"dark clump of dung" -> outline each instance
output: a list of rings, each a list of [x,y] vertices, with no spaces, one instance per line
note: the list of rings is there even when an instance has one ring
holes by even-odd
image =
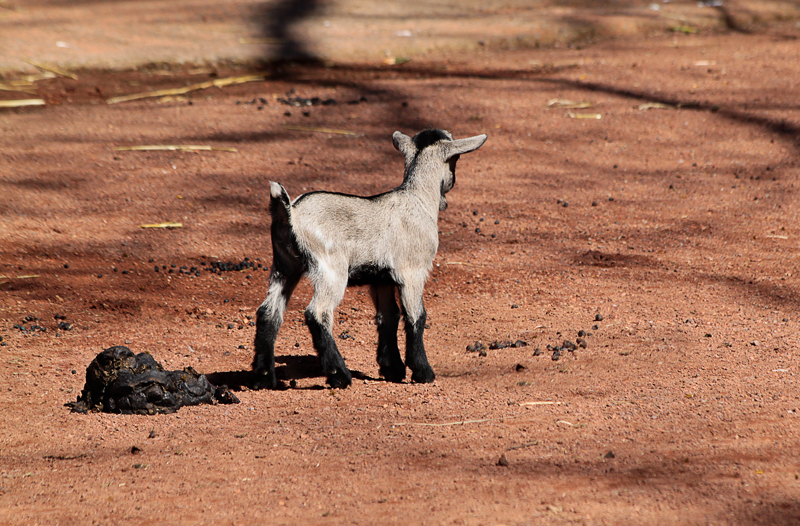
[[[323,99],[319,97],[315,97],[307,98],[299,96],[294,96],[294,88],[287,93],[287,98],[277,98],[277,101],[282,104],[295,107],[314,106],[329,106],[336,105],[337,101],[333,99]]]
[[[214,261],[210,262],[209,266],[205,268],[206,271],[210,271],[211,273],[220,274],[224,272],[237,272],[262,268],[262,264],[253,261],[246,257],[240,262],[226,262]]]
[[[476,341],[475,343],[467,346],[466,349],[467,352],[472,352],[477,353],[481,356],[487,356],[486,349],[485,345],[480,341]]]
[[[181,406],[222,403],[238,403],[239,401],[226,386],[215,387],[205,377],[190,367],[181,370],[167,371],[148,353],[135,354],[125,346],[113,346],[98,354],[87,369],[85,386],[77,401],[65,404],[74,412],[85,413],[89,411],[128,414],[141,414],[172,413],[178,411]]]
[[[489,349],[493,350],[497,349],[514,348],[523,347],[528,345],[528,343],[522,340],[517,340],[513,342],[508,340],[500,341],[497,340],[489,344]]]

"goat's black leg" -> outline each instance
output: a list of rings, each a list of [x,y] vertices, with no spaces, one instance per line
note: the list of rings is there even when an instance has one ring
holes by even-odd
[[[423,341],[423,336],[426,320],[426,316],[422,296],[423,285],[419,283],[418,287],[411,287],[405,284],[401,289],[401,296],[405,317],[406,347],[406,364],[412,371],[412,381],[419,383],[430,383],[435,380],[435,374],[427,359]]]
[[[277,379],[275,375],[274,347],[276,338],[283,321],[283,315],[288,301],[301,276],[288,276],[278,271],[273,268],[270,277],[270,283],[267,298],[258,309],[256,317],[255,353],[252,366],[254,375],[252,385],[253,389],[261,389],[266,388],[273,389],[277,388]]]
[[[336,275],[328,275],[315,271],[310,274],[314,283],[314,295],[311,302],[305,312],[305,316],[312,338],[314,347],[318,354],[322,368],[327,377],[327,383],[336,388],[345,388],[351,384],[352,378],[338,349],[332,333],[333,326],[334,312],[344,295],[346,284],[346,279],[337,279]],[[343,273],[346,277],[346,268]]]
[[[400,382],[404,380],[406,372],[406,368],[399,351],[397,340],[397,335],[400,316],[400,311],[395,299],[395,285],[373,285],[370,289],[373,301],[376,308],[376,320],[378,331],[377,361],[380,373],[389,382]]]
[[[305,318],[312,337],[313,344],[318,354],[321,366],[327,377],[327,383],[333,388],[346,388],[352,383],[351,373],[347,368],[337,346],[331,331],[332,315],[323,315],[321,320],[310,308],[305,311]]]

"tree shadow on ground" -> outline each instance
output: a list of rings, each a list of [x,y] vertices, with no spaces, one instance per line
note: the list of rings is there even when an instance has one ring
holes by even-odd
[[[280,0],[276,2],[265,2],[257,8],[255,17],[257,18],[263,38],[278,47],[269,50],[271,56],[276,57],[267,63],[272,67],[288,61],[319,62],[319,58],[314,55],[303,41],[295,37],[292,28],[301,21],[312,16],[320,7],[321,3],[319,0]]]

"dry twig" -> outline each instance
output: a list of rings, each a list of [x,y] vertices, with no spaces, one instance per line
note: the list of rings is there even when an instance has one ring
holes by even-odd
[[[30,106],[38,106],[45,105],[45,101],[42,99],[20,99],[16,100],[10,100],[0,101],[0,108],[12,108]]]
[[[116,147],[112,150],[117,151],[218,151],[237,152],[238,150],[234,148],[215,147],[204,145],[142,145],[140,146]]]
[[[207,89],[213,87],[217,87],[221,88],[226,86],[256,81],[263,80],[268,77],[268,73],[264,72],[250,75],[222,78],[191,85],[181,88],[177,88],[153,91],[111,98],[107,100],[107,104],[113,104],[146,98],[181,95],[194,91]]]
[[[297,131],[305,131],[312,132],[325,133],[345,135],[358,135],[358,133],[344,130],[331,129],[325,128],[313,128],[296,126],[288,125],[283,126],[287,129]]]

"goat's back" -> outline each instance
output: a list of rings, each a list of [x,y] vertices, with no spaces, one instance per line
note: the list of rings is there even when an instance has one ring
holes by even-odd
[[[291,226],[298,240],[305,244],[310,253],[328,256],[351,268],[362,265],[395,266],[399,264],[410,266],[429,266],[438,248],[438,233],[435,219],[429,219],[400,188],[389,192],[369,197],[365,197],[329,192],[312,192],[298,197],[292,205]]]

